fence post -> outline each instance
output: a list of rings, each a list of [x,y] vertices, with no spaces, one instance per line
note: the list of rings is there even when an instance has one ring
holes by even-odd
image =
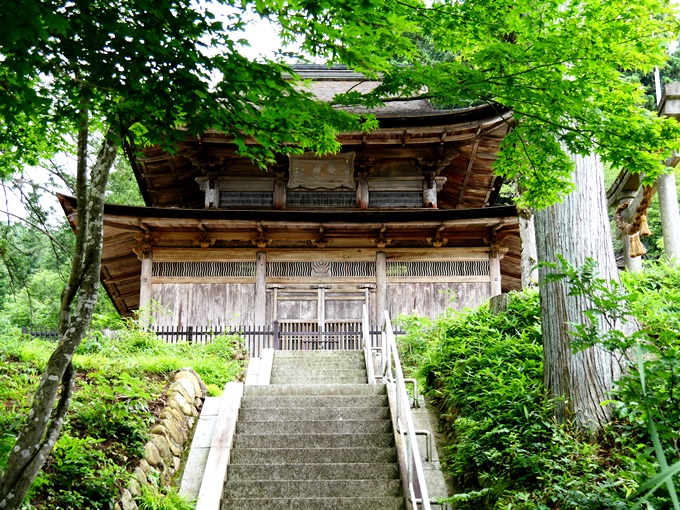
[[[192,341],[193,326],[187,326],[187,339],[188,343],[192,343],[193,339]]]

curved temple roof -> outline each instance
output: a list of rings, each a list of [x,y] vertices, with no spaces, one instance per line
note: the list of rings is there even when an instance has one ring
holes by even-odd
[[[512,112],[492,106],[483,106],[456,110],[435,110],[425,99],[389,101],[384,107],[370,111],[379,121],[379,129],[368,133],[360,132],[343,133],[338,136],[343,152],[356,151],[355,164],[356,168],[373,168],[381,164],[409,163],[422,172],[434,172],[447,180],[438,197],[440,208],[466,209],[493,205],[502,181],[490,171],[502,140],[512,125]],[[131,159],[134,172],[147,205],[157,207],[201,208],[205,200],[195,179],[210,173],[219,176],[231,175],[233,171],[251,173],[259,171],[249,160],[238,155],[232,138],[217,132],[209,132],[199,139],[192,138],[180,143],[175,155],[166,154],[158,147],[149,147],[137,152],[128,147],[128,154],[142,154]],[[295,66],[296,71],[309,82],[311,91],[322,100],[331,100],[335,94],[351,90],[370,91],[378,82],[364,80],[362,76],[339,66],[328,69],[323,66]],[[288,166],[288,158],[282,156],[271,171],[285,171]],[[347,108],[352,111],[363,112],[369,111],[361,108]]]

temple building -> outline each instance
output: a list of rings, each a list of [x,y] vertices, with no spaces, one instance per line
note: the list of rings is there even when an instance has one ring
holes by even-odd
[[[373,111],[380,124],[376,131],[341,133],[341,152],[319,158],[313,155],[282,156],[266,171],[259,170],[249,159],[238,155],[233,139],[216,131],[183,141],[172,156],[157,147],[127,149],[146,207],[106,205],[101,281],[120,314],[131,317],[140,307],[150,309],[155,325],[177,327],[239,324],[266,327],[276,321],[281,329],[313,331],[352,331],[360,327],[363,305],[367,305],[373,324],[379,324],[384,308],[393,316],[414,312],[433,317],[449,307],[462,308],[479,304],[492,296],[521,287],[518,215],[514,206],[494,206],[502,181],[490,171],[502,140],[511,127],[511,113],[486,106],[455,110],[437,110],[424,100],[390,102],[386,107]],[[345,69],[302,65],[297,71],[311,82],[312,90],[321,101],[348,89],[376,86]],[[74,229],[77,223],[76,200],[60,195],[61,203]]]

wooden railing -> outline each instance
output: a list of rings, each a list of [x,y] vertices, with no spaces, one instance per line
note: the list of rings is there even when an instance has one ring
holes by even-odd
[[[362,350],[366,343],[366,338],[370,339],[370,343],[374,348],[382,346],[382,331],[372,327],[366,335],[364,332],[366,327],[362,321],[337,321],[327,324],[329,330],[320,332],[317,327],[311,326],[312,322],[275,321],[271,326],[254,326],[236,325],[223,327],[203,326],[170,327],[166,326],[149,327],[156,335],[170,344],[185,343],[203,344],[211,342],[216,335],[237,335],[243,337],[250,357],[260,357],[263,349],[268,348],[279,350]],[[33,328],[23,327],[21,333],[35,337],[54,341],[58,340],[58,330],[49,328]],[[401,330],[394,334],[404,334]]]

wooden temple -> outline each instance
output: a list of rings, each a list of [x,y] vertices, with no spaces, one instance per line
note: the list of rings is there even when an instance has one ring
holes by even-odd
[[[476,305],[492,296],[521,287],[518,217],[514,206],[494,207],[502,180],[490,171],[502,140],[510,128],[511,113],[486,106],[450,111],[435,110],[425,101],[403,101],[372,111],[379,120],[380,129],[370,132],[351,132],[338,135],[343,149],[337,154],[321,157],[312,155],[282,156],[265,172],[238,154],[232,139],[215,131],[182,142],[173,156],[154,146],[140,151],[129,150],[132,166],[147,207],[106,205],[101,280],[118,311],[127,317],[155,302],[151,312],[156,325],[177,327],[240,324],[266,327],[276,321],[284,328],[320,331],[350,331],[360,323],[364,303],[376,325],[384,311],[434,316],[449,307],[460,308]],[[376,86],[350,70],[304,66],[297,70],[310,81],[313,92],[322,100],[349,89]],[[77,205],[73,197],[59,196],[72,227],[77,227]]]

